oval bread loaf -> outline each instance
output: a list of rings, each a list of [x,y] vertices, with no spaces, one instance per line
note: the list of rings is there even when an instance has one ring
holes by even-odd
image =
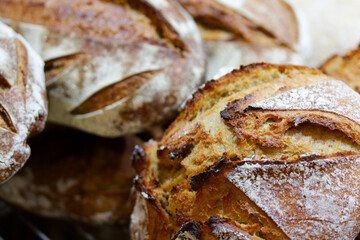
[[[0,122],[0,183],[4,182],[20,169],[30,155],[30,149],[26,142],[28,136],[42,130],[46,119],[47,111],[47,105],[45,89],[45,82],[43,68],[44,64],[40,57],[21,36],[17,34],[7,26],[0,22]]]
[[[242,65],[258,62],[265,62],[281,64],[305,64],[306,53],[307,49],[306,36],[307,31],[303,28],[302,23],[292,8],[284,0],[235,0],[231,1],[225,0],[180,0],[180,2],[190,13],[196,21],[202,35],[207,52],[208,60],[206,79],[212,79]]]
[[[257,64],[243,67],[228,74],[216,81],[211,81],[199,89],[188,102],[178,117],[167,130],[160,142],[150,141],[141,147],[137,147],[133,154],[133,164],[137,172],[135,183],[137,189],[135,206],[131,219],[131,229],[132,239],[257,239],[354,239],[360,230],[360,111],[360,96],[342,82],[327,76],[315,69],[295,66]]]
[[[1,198],[11,204],[36,214],[51,217],[61,217],[75,219],[94,224],[101,224],[128,221],[131,211],[130,191],[132,186],[134,172],[130,163],[130,157],[135,144],[141,144],[141,140],[135,137],[131,137],[111,139],[105,139],[76,131],[54,126],[46,129],[41,135],[31,139],[32,154],[28,162],[21,171],[9,181],[0,187],[0,194]]]
[[[141,131],[171,118],[188,95],[202,82],[205,64],[203,49],[200,35],[193,20],[177,2],[172,0],[135,0],[123,1],[111,0],[107,1],[95,0],[2,0],[0,6],[0,16],[29,41],[45,60],[45,67],[49,99],[49,121],[70,126],[102,136],[112,137]]]

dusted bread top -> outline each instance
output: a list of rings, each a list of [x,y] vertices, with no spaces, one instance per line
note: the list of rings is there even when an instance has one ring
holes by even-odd
[[[137,171],[136,186],[138,191],[136,203],[132,218],[132,235],[134,239],[181,239],[185,236],[192,239],[354,239],[359,231],[360,143],[359,133],[360,129],[359,95],[341,81],[337,81],[315,69],[294,66],[255,64],[235,70],[221,78],[207,83],[196,92],[159,142],[151,141],[136,150],[133,155],[133,163]]]
[[[165,121],[174,116],[183,100],[202,82],[205,62],[200,35],[193,20],[176,2],[171,0],[123,1],[79,0],[70,1],[19,0],[12,0],[0,6],[0,16],[10,25],[24,35],[45,60],[46,79],[49,95],[49,120],[99,135],[111,137],[138,132]]]
[[[21,36],[17,34],[7,26],[0,22],[0,117],[0,136],[0,183],[5,181],[20,169],[30,155],[30,149],[26,142],[28,136],[42,130],[47,116],[47,104],[45,90],[45,84],[43,68],[44,64],[40,57]]]

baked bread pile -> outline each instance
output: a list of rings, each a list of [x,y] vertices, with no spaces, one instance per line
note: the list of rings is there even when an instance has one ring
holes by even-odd
[[[334,36],[342,26],[349,24],[355,33],[360,21],[349,5],[330,0],[320,14],[321,1],[260,0],[0,0],[0,22],[0,37],[0,109],[2,136],[0,142],[0,183],[6,181],[19,170],[18,174],[0,187],[0,197],[10,205],[44,216],[78,220],[92,224],[131,223],[130,229],[132,240],[174,239],[354,239],[360,231],[360,99],[358,92],[360,86],[359,49],[343,53],[360,35],[356,34],[349,44]],[[339,6],[339,17],[349,14],[349,18],[330,25],[324,22]],[[36,136],[44,127],[47,116],[47,94],[49,101],[49,122],[45,131]],[[338,53],[317,69],[295,65],[319,66],[330,54]],[[30,155],[27,137],[33,152],[29,162],[20,170]],[[312,25],[314,15],[323,17]],[[351,1],[355,10],[359,2]]]
[[[228,74],[216,81],[211,81],[197,91],[165,133],[161,141],[151,141],[134,150],[133,164],[137,172],[135,183],[137,190],[135,207],[131,219],[132,239],[354,239],[360,230],[359,214],[360,210],[359,194],[360,180],[360,116],[359,112],[360,96],[344,83],[327,76],[317,70],[303,67],[261,64],[247,66]]]

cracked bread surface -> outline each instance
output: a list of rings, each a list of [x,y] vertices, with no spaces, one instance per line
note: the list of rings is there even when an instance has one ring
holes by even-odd
[[[159,141],[150,141],[134,150],[133,163],[137,173],[135,181],[137,192],[131,227],[132,239],[323,239],[354,239],[360,230],[359,224],[360,147],[359,143],[360,115],[358,108],[360,96],[342,82],[322,74],[319,70],[304,67],[266,64],[253,64],[235,70],[221,78],[207,83],[196,92]]]
[[[20,35],[15,33],[12,29],[0,22],[0,136],[0,184],[8,179],[20,169],[26,161],[30,155],[30,148],[27,143],[27,138],[31,135],[41,131],[44,127],[47,114],[47,102],[45,88],[45,82],[43,69],[44,63],[40,57]]]
[[[205,69],[205,60],[201,37],[192,18],[188,14],[175,0],[137,0],[133,1],[111,0],[67,0],[63,1],[45,0],[0,0],[0,18],[24,36],[45,60],[45,68],[49,101],[49,121],[77,128],[87,132],[103,136],[113,137],[145,130],[156,124],[160,124],[177,114],[178,108],[192,90],[202,83]]]

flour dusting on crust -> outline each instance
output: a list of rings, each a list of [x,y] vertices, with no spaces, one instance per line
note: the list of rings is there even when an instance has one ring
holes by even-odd
[[[360,178],[358,177],[360,173],[360,159],[357,155],[345,157],[336,157],[325,159],[319,159],[311,161],[302,161],[288,164],[282,163],[278,164],[274,163],[255,164],[250,162],[238,167],[228,175],[228,179],[237,187],[242,191],[274,221],[291,239],[321,239],[324,235],[331,236],[331,239],[354,239],[360,230],[360,226],[357,223],[360,204],[359,200]]]
[[[343,82],[341,81],[330,80],[311,84],[304,87],[294,89],[259,102],[250,105],[251,107],[269,110],[320,110],[335,113],[349,118],[358,123],[360,123],[360,111],[354,111],[354,109],[360,109],[360,95],[358,94]]]

